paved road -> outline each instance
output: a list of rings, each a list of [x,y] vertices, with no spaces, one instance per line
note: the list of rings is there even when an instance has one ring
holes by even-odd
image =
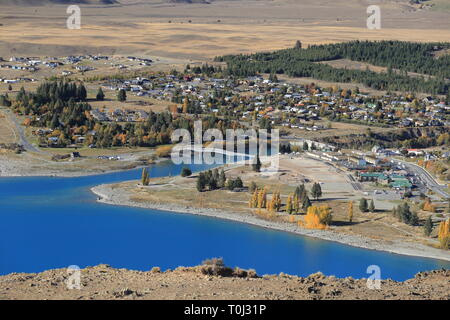
[[[357,191],[363,191],[363,189],[360,183],[356,181],[352,175],[351,174],[347,174],[348,180],[349,178],[350,183],[356,192]]]
[[[42,154],[46,153],[39,149],[35,146],[28,142],[25,135],[23,127],[19,124],[17,119],[15,115],[8,111],[7,113],[10,119],[14,124],[17,130],[17,132],[19,136],[19,144],[23,145],[24,148],[28,151],[34,152]]]
[[[406,169],[410,172],[417,175],[418,178],[423,182],[426,187],[442,197],[446,199],[446,198],[450,198],[449,194],[443,190],[446,186],[444,185],[440,185],[434,178],[434,177],[423,168],[417,165],[407,162],[399,160],[394,160],[405,166]]]

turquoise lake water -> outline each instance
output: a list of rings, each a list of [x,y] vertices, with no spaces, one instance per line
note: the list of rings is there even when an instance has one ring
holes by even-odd
[[[90,186],[140,178],[141,169],[123,172],[76,178],[37,177],[0,178],[0,275],[15,272],[38,272],[52,268],[63,268],[73,264],[83,267],[105,263],[114,267],[141,270],[148,270],[155,265],[165,269],[199,264],[205,259],[213,257],[223,257],[227,265],[254,269],[260,274],[273,274],[282,272],[303,276],[319,271],[339,277],[351,276],[357,278],[368,277],[366,270],[369,265],[378,265],[381,269],[381,277],[402,280],[409,278],[419,271],[450,267],[450,262],[385,253],[357,248],[336,243],[219,219],[145,209],[109,205],[97,203],[95,195],[90,192]],[[151,177],[180,174],[181,167],[167,162],[151,166]],[[202,170],[207,166],[191,165],[192,170]]]

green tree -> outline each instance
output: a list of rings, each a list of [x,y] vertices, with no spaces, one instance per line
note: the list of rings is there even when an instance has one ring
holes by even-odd
[[[256,163],[253,163],[252,166],[254,171],[256,172],[260,172],[261,166],[261,162],[259,157],[259,153],[256,157]]]
[[[126,92],[124,89],[120,89],[118,93],[118,101],[122,102],[126,101],[127,97]]]
[[[302,209],[305,211],[311,206],[311,202],[308,196],[306,195],[305,195],[302,202]]]
[[[429,237],[431,234],[433,230],[433,223],[430,215],[426,220],[424,224],[424,234]]]
[[[53,114],[50,124],[50,127],[53,129],[57,128],[58,126],[59,128],[59,119],[57,114],[55,114],[57,113]]]
[[[199,192],[203,192],[206,186],[206,180],[205,175],[204,173],[200,173],[197,179],[196,185],[197,189]]]
[[[105,97],[104,93],[101,87],[99,87],[98,90],[96,97],[96,100],[99,101],[103,101]]]
[[[85,86],[82,84],[80,84],[77,88],[77,99],[80,101],[86,101],[87,96],[87,92]]]
[[[303,149],[304,151],[308,151],[309,147],[307,142],[305,141],[303,144]]]
[[[361,212],[367,212],[368,210],[368,204],[366,199],[365,198],[361,198],[359,204],[359,208]]]
[[[11,105],[11,101],[9,99],[7,94],[3,95],[0,95],[0,106],[10,107]]]
[[[185,167],[184,167],[181,172],[181,176],[183,177],[187,177],[191,175],[192,173],[192,172],[189,168]]]
[[[368,209],[369,211],[373,213],[375,212],[375,208],[373,198],[370,202]]]
[[[316,200],[322,196],[322,192],[321,187],[319,183],[314,183],[311,190],[311,194],[315,200]]]
[[[224,169],[222,168],[219,175],[217,184],[219,188],[224,188],[226,183],[226,176],[224,172]]]
[[[251,181],[249,188],[249,192],[252,193],[257,189],[257,186],[255,182],[253,181]]]

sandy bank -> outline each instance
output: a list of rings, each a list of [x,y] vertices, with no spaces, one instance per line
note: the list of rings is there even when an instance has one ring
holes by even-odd
[[[423,257],[436,259],[450,261],[450,253],[418,243],[412,243],[396,241],[388,241],[375,240],[356,235],[349,235],[333,231],[313,230],[301,228],[293,224],[269,221],[261,219],[255,216],[239,213],[229,212],[221,210],[204,208],[196,208],[165,203],[136,202],[129,199],[132,195],[121,189],[120,191],[112,189],[111,185],[100,185],[90,189],[99,197],[98,201],[104,203],[116,205],[139,207],[181,213],[193,214],[241,222],[266,228],[288,232],[340,243],[357,247],[373,250],[383,251],[398,254]]]

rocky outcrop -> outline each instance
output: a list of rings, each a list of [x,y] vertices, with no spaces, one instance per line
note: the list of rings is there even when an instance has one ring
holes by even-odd
[[[155,267],[149,271],[145,272],[113,268],[107,265],[100,265],[80,270],[80,289],[68,289],[67,281],[71,275],[64,269],[57,269],[35,274],[15,273],[0,277],[0,299],[182,299],[347,299],[368,299],[372,300],[399,299],[450,299],[450,270],[440,270],[418,273],[414,278],[401,282],[390,280],[382,280],[380,289],[368,289],[367,279],[354,279],[350,277],[342,279],[317,273],[306,277],[300,277],[283,274],[275,275],[256,276],[253,272],[239,269],[232,272],[226,272],[226,276],[216,275],[222,272],[210,272],[211,264],[193,267],[181,267],[163,272]]]

